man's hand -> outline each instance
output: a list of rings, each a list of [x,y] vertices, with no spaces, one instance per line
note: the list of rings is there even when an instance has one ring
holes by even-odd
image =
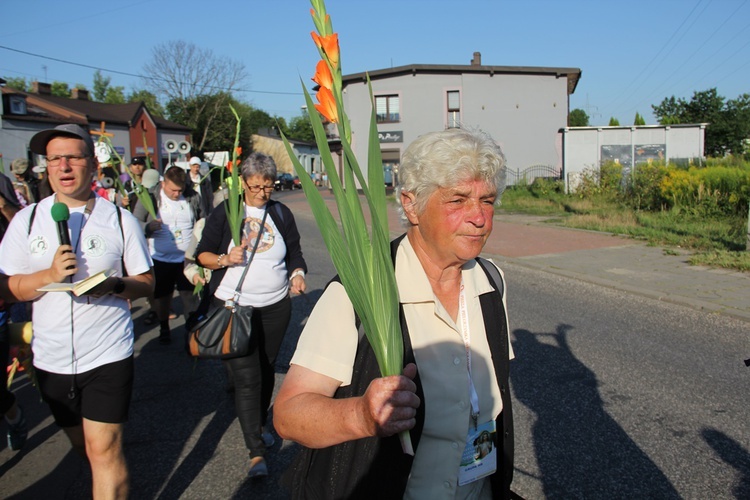
[[[152,234],[156,232],[162,228],[162,221],[158,219],[156,219],[151,221],[146,224],[147,232],[148,234]]]
[[[72,246],[68,245],[60,245],[55,253],[51,267],[49,269],[51,283],[61,283],[69,276],[74,275],[77,271],[77,263],[75,255],[72,250]]]
[[[115,287],[117,283],[120,278],[111,276],[98,285],[87,292],[83,295],[99,298],[108,294],[113,293]]]
[[[410,363],[404,369],[403,375],[379,378],[372,381],[361,399],[361,408],[362,424],[367,435],[386,437],[413,428],[416,423],[416,409],[420,406],[420,401],[416,394],[416,384],[412,381],[416,374],[416,364]]]

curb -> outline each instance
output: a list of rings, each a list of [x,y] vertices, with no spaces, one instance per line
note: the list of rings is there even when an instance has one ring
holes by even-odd
[[[623,283],[545,265],[541,265],[517,258],[511,258],[500,255],[483,254],[497,261],[504,261],[517,266],[549,273],[582,281],[604,287],[633,294],[647,298],[700,310],[724,316],[728,316],[738,320],[750,323],[750,313],[739,310],[718,305],[713,303],[679,295],[660,292],[640,287],[634,287]]]

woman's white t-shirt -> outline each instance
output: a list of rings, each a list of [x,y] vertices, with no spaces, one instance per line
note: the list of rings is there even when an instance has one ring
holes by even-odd
[[[262,307],[277,303],[287,295],[289,287],[288,274],[285,259],[287,249],[283,238],[269,214],[266,219],[260,242],[243,284],[239,300],[239,305],[251,305],[255,307]],[[245,218],[242,229],[242,239],[247,241],[248,247],[245,254],[246,262],[250,255],[256,239],[265,208],[257,208],[245,205]],[[244,265],[236,265],[228,268],[220,284],[215,293],[215,297],[222,300],[226,300],[232,298],[244,270]],[[230,242],[226,254],[236,245]]]

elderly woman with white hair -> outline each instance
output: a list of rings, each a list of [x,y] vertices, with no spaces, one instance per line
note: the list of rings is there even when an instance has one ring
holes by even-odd
[[[274,404],[274,425],[280,435],[304,446],[287,477],[293,498],[509,498],[513,467],[513,436],[508,364],[513,355],[509,339],[502,274],[493,263],[478,257],[492,230],[494,208],[504,185],[504,157],[498,145],[485,133],[454,129],[422,135],[407,148],[401,162],[398,195],[407,234],[391,242],[400,303],[401,328],[404,342],[404,370],[401,376],[381,377],[367,337],[358,332],[359,322],[342,285],[334,279],[319,300],[301,335],[289,371]],[[484,431],[493,438],[493,452],[479,459],[473,443]],[[409,429],[416,453],[413,457],[403,453],[397,435]]]

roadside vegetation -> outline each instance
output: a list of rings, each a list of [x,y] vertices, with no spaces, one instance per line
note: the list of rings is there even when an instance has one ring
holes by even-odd
[[[750,199],[750,163],[730,158],[716,160],[710,159],[702,164],[666,164],[662,163],[638,164],[632,174],[624,175],[622,165],[606,162],[601,168],[583,172],[570,186],[570,193],[566,195],[563,180],[535,179],[531,184],[507,188],[497,211],[545,216],[547,222],[568,227],[608,232],[644,240],[654,246],[664,246],[666,254],[690,253],[689,262],[693,264],[750,271],[750,251],[745,249],[748,224],[748,203]]]

